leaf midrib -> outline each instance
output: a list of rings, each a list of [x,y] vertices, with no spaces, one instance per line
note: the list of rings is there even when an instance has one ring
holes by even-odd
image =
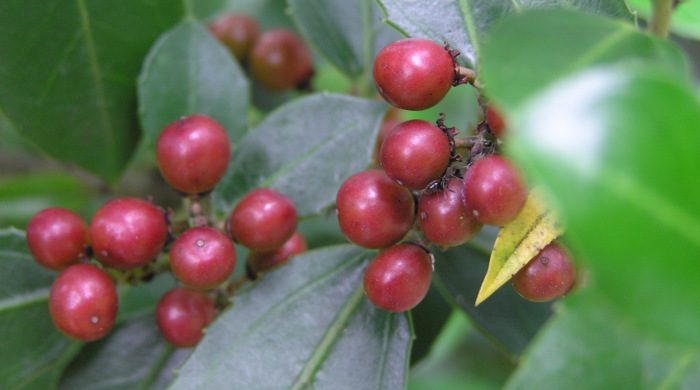
[[[0,314],[7,310],[16,309],[21,307],[30,305],[38,303],[44,301],[48,301],[49,297],[50,287],[46,287],[32,291],[32,292],[16,295],[0,300]]]
[[[115,130],[111,124],[109,112],[107,110],[107,102],[102,79],[102,72],[96,52],[94,37],[94,33],[91,26],[89,14],[85,0],[76,0],[76,4],[78,8],[81,26],[85,37],[85,43],[89,62],[90,74],[93,79],[97,100],[96,104],[100,119],[102,123],[102,128],[107,138],[105,145],[115,145]],[[116,161],[116,148],[112,147],[106,147],[106,151],[112,166]]]

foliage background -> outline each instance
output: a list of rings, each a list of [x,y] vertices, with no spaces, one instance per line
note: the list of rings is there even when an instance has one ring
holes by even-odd
[[[37,268],[28,255],[21,230],[34,212],[49,206],[68,207],[88,219],[104,200],[116,196],[152,196],[156,203],[178,209],[181,201],[166,187],[154,166],[152,142],[163,125],[182,115],[204,112],[225,124],[235,145],[231,169],[214,195],[216,212],[223,214],[247,191],[263,184],[291,194],[305,219],[300,226],[314,251],[273,272],[245,291],[210,329],[206,338],[181,370],[172,388],[223,388],[236,381],[241,388],[304,387],[309,379],[319,388],[631,388],[697,388],[700,380],[699,291],[695,286],[700,265],[700,182],[698,175],[700,138],[698,1],[682,2],[672,16],[670,43],[643,31],[652,13],[649,1],[589,1],[385,0],[91,1],[6,0],[0,3],[0,226],[0,273],[5,281],[0,287],[0,389],[166,388],[191,351],[172,349],[159,338],[151,317],[155,301],[176,282],[167,274],[139,287],[121,286],[119,324],[108,338],[88,345],[70,341],[53,329],[45,306],[54,273]],[[476,66],[488,97],[502,108],[512,126],[507,150],[552,197],[568,228],[565,238],[588,273],[585,287],[556,304],[533,304],[520,299],[507,284],[477,309],[473,305],[496,231],[489,228],[469,245],[438,253],[432,294],[409,315],[384,313],[369,306],[358,288],[358,276],[372,253],[345,245],[330,212],[339,182],[369,165],[374,137],[388,106],[374,98],[370,71],[375,52],[402,34],[448,41],[462,53],[463,65]],[[256,16],[265,30],[279,26],[297,29],[312,46],[318,66],[314,95],[271,94],[261,89],[206,31],[203,23],[220,13],[239,10]],[[456,87],[437,108],[403,117],[435,120],[440,112],[465,132],[481,119],[474,88]]]

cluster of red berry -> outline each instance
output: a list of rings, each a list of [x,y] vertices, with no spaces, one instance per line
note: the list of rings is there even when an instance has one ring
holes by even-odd
[[[521,173],[508,159],[497,153],[504,127],[503,122],[493,108],[488,108],[473,137],[457,139],[458,130],[444,126],[444,116],[434,124],[423,120],[413,120],[392,123],[392,128],[379,136],[376,157],[381,167],[357,173],[342,184],[337,194],[336,205],[340,228],[348,239],[356,245],[381,251],[365,271],[364,286],[368,298],[378,307],[395,312],[408,310],[418,304],[427,293],[431,280],[433,258],[428,248],[431,243],[443,248],[464,244],[475,236],[484,224],[502,226],[514,220],[526,203],[529,189]],[[429,40],[412,38],[397,41],[382,49],[375,59],[373,73],[377,90],[384,99],[399,109],[422,110],[432,107],[443,99],[452,86],[474,82],[471,74],[460,67],[456,60],[456,53]],[[535,257],[513,280],[513,285],[521,295],[534,301],[551,300],[564,294],[573,284],[574,270],[570,257],[560,245],[552,244]],[[463,147],[469,157],[464,159],[455,151]],[[411,231],[417,235],[414,240],[407,239]]]
[[[297,218],[296,208],[290,199],[272,189],[260,188],[247,193],[231,211],[226,226],[212,227],[197,201],[208,194],[225,174],[231,152],[228,135],[219,123],[207,116],[193,115],[174,122],[163,129],[156,143],[156,159],[162,175],[173,188],[191,200],[191,218],[187,227],[179,235],[173,232],[172,213],[143,200],[135,198],[117,198],[102,205],[93,216],[89,226],[80,216],[66,209],[54,208],[42,210],[31,219],[27,228],[27,241],[30,251],[37,262],[48,269],[61,271],[51,289],[49,304],[51,317],[58,329],[68,336],[81,341],[92,341],[105,336],[113,327],[118,309],[118,297],[115,279],[133,283],[150,280],[157,273],[170,270],[182,285],[165,293],[156,307],[156,321],[165,339],[176,347],[188,347],[196,344],[203,335],[202,331],[217,315],[216,296],[229,291],[226,287],[236,265],[235,241],[251,250],[247,262],[249,274],[254,276],[284,262],[291,256],[306,250],[304,239],[296,232]]]
[[[306,89],[314,71],[313,61],[310,52],[303,40],[290,30],[279,28],[263,32],[255,19],[243,14],[228,14],[217,19],[209,26],[211,33],[225,45],[239,62],[250,69],[251,74],[261,85],[269,90],[281,92],[295,88],[300,89]]]

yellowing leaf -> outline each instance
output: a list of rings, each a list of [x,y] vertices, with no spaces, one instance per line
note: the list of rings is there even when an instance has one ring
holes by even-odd
[[[476,305],[481,303],[505,283],[542,249],[558,236],[562,234],[563,230],[554,211],[546,205],[543,199],[543,195],[539,189],[535,188],[531,192],[523,209],[516,219],[502,227],[495,241],[488,268],[476,300]]]

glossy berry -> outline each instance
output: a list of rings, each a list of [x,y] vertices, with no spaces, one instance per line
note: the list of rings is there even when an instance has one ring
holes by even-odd
[[[449,247],[463,244],[475,236],[482,228],[483,224],[475,220],[465,206],[462,200],[462,192],[463,180],[458,178],[451,178],[444,187],[434,191],[424,191],[419,198],[418,207],[418,223],[424,235],[430,242],[443,247]]]
[[[305,252],[307,249],[307,245],[303,237],[299,232],[295,232],[287,242],[277,249],[269,251],[251,251],[247,258],[247,263],[250,271],[255,274],[267,271],[286,262],[292,256]]]
[[[381,165],[387,175],[402,185],[414,190],[422,190],[431,182],[441,177],[450,163],[451,147],[447,134],[434,124],[423,120],[410,120],[397,125],[388,135],[381,146],[380,157]]]
[[[88,227],[86,223],[81,217],[70,210],[55,207],[42,210],[33,216],[27,226],[26,234],[28,247],[34,259],[45,268],[53,270],[61,270],[70,265],[77,263],[85,254],[88,241]]]
[[[515,290],[524,298],[532,301],[541,302],[550,301],[559,298],[568,292],[574,283],[575,279],[575,267],[571,257],[567,250],[556,242],[552,242],[541,251],[511,278],[511,282]]]
[[[213,22],[209,27],[210,31],[219,41],[225,45],[238,60],[242,62],[246,60],[255,42],[258,38],[260,34],[260,28],[256,20],[247,15],[239,14],[229,14],[221,17]]]
[[[197,344],[204,334],[203,329],[211,323],[216,315],[216,310],[214,305],[207,295],[202,292],[181,287],[169,291],[161,297],[156,308],[156,322],[165,340],[176,347],[183,348],[191,347]]]
[[[383,250],[369,264],[364,274],[363,287],[368,298],[373,304],[382,309],[393,312],[400,312],[408,310],[416,306],[426,295],[430,286],[432,274],[432,258],[424,248],[410,243],[406,243]]]
[[[170,262],[172,271],[176,278],[189,287],[197,289],[205,289],[214,287],[226,281],[234,270],[236,262],[236,253],[234,245],[226,235],[215,229],[207,227],[192,227],[179,236],[170,249]]]
[[[164,128],[157,139],[156,148],[156,158],[161,172],[166,181],[176,190],[186,194],[200,194],[212,190],[224,174],[228,166],[231,152],[230,143],[227,133],[218,122],[204,115],[192,115],[175,121]]]
[[[235,241],[252,250],[272,250],[280,247],[291,237],[296,230],[298,218],[295,206],[291,200],[279,192],[266,188],[260,188],[252,191],[242,198],[232,211],[229,218],[229,232]]]
[[[161,210],[149,202],[136,198],[119,198],[110,201],[101,206],[94,215],[90,226],[89,235],[94,254],[101,263],[109,267],[120,269],[129,269],[144,265],[154,259],[162,249],[168,236],[168,228],[165,216]]]
[[[52,285],[49,298],[49,310],[52,320],[57,328],[67,336],[80,341],[92,341],[104,337],[113,327],[118,309],[118,298],[115,285],[106,272],[96,266],[85,264],[75,264],[61,272]]]
[[[339,189],[336,198],[337,216],[341,230],[350,241],[359,246],[372,249],[385,248],[395,244],[403,238],[412,227],[415,217],[415,204],[412,193],[406,188],[401,186],[390,178],[382,170],[366,170],[353,175],[344,182]]]
[[[528,187],[521,174],[511,162],[504,157],[497,155],[490,155],[475,162],[467,171],[464,178],[463,197],[465,205],[475,219],[485,224],[500,226],[512,221],[523,208],[528,196]]]
[[[307,84],[313,73],[313,63],[311,55],[305,43],[294,32],[284,29],[274,29],[263,33],[255,43],[250,56],[250,68],[255,79],[264,87],[272,91],[285,91]]]
[[[495,136],[501,139],[505,133],[505,124],[501,116],[497,110],[492,106],[488,106],[486,110],[485,117],[487,123],[490,129]]]
[[[423,110],[431,107],[439,103],[451,88],[455,75],[455,68],[452,56],[442,47],[436,43],[427,39],[409,38],[391,43],[380,51],[375,59],[373,70],[374,81],[378,91],[385,100],[396,107],[408,110]]]

